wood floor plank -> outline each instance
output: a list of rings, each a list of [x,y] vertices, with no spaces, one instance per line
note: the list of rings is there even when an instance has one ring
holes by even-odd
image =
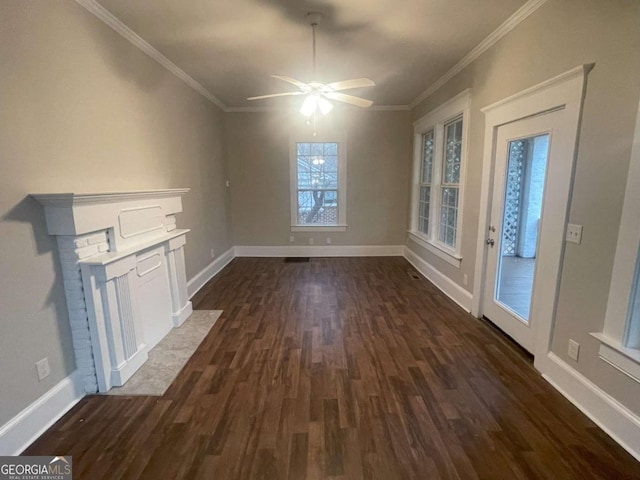
[[[315,258],[307,263],[286,263],[281,259],[237,258],[193,298],[194,308],[225,311],[163,397],[117,397],[96,395],[85,398],[24,452],[30,455],[72,455],[77,479],[283,479],[287,480],[524,479],[640,479],[640,464],[558,393],[534,369],[530,358],[487,322],[471,317],[418,274],[403,258]]]

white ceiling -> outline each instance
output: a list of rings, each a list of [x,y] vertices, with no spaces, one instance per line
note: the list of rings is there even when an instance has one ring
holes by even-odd
[[[311,81],[311,29],[306,20],[306,12],[318,11],[324,14],[317,31],[318,69],[315,80],[327,82],[365,76],[375,80],[377,87],[347,92],[373,99],[375,105],[408,105],[524,4],[526,0],[316,0],[99,0],[100,4],[229,107],[284,105],[291,99],[283,98],[247,102],[245,97],[291,90],[289,85],[269,77],[270,74],[288,75],[304,81]]]

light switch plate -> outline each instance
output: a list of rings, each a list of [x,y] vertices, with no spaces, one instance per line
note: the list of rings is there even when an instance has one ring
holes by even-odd
[[[572,243],[581,244],[582,232],[583,228],[582,225],[568,224],[566,234],[566,241]]]

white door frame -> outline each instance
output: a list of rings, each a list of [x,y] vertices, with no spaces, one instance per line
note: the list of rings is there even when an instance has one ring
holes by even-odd
[[[563,231],[557,233],[558,239],[553,252],[553,262],[557,264],[555,282],[550,282],[544,292],[545,304],[544,311],[540,312],[536,326],[533,352],[537,363],[544,358],[549,351],[559,289],[562,260],[564,255],[564,232],[568,218],[573,179],[578,150],[578,143],[583,102],[586,91],[586,79],[594,64],[585,64],[493,104],[481,109],[485,116],[485,134],[481,186],[480,208],[472,305],[471,313],[478,318],[482,317],[487,255],[485,248],[491,210],[491,197],[493,190],[494,170],[497,132],[500,126],[543,113],[559,109],[565,110],[566,120],[570,125],[567,129],[575,140],[573,154],[563,171],[570,185],[566,192],[560,192],[556,199],[557,209],[546,214],[562,216]]]

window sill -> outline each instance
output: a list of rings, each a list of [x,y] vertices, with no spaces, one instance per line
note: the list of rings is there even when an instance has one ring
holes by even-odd
[[[340,224],[336,225],[291,225],[291,232],[345,232],[347,228],[347,224]]]
[[[599,350],[599,357],[640,384],[640,350],[632,348],[628,348],[623,346],[618,342],[606,336],[603,333],[598,332],[590,334],[601,342]]]
[[[414,242],[439,258],[445,261],[456,268],[460,268],[462,259],[462,257],[450,251],[446,250],[441,246],[427,239],[418,232],[408,231],[409,238]]]

